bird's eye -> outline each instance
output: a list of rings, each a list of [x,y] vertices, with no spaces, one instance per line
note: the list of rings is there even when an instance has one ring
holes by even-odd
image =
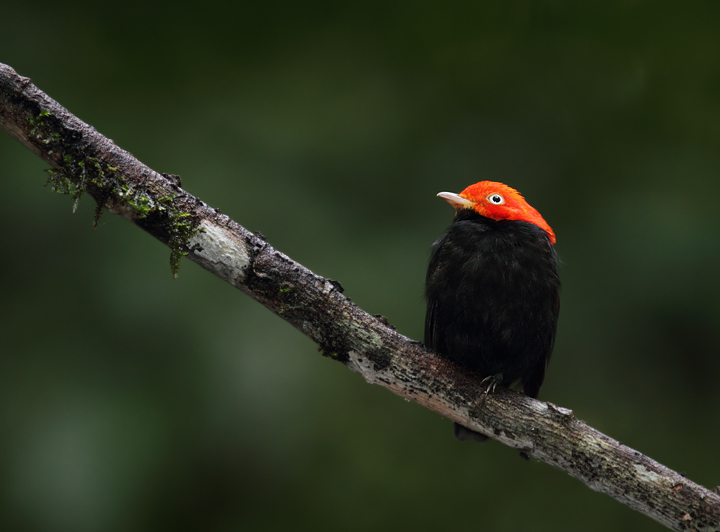
[[[505,200],[503,196],[497,193],[494,193],[489,195],[486,199],[492,204],[496,205],[500,205],[505,203]]]

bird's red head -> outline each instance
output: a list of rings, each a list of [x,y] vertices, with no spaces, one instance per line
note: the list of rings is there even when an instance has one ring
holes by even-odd
[[[439,193],[438,196],[444,199],[457,209],[470,208],[482,216],[495,220],[514,220],[530,222],[545,230],[552,244],[556,242],[555,234],[536,209],[530,206],[518,191],[502,183],[487,181],[482,181],[468,187],[459,194],[444,192]]]

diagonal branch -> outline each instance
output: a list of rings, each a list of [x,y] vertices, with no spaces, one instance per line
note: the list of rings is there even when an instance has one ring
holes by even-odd
[[[351,370],[405,398],[410,399],[442,415],[559,468],[597,490],[675,530],[720,530],[720,495],[694,483],[666,467],[604,435],[574,417],[572,411],[503,389],[484,399],[477,378],[428,352],[421,344],[399,334],[383,320],[367,314],[344,296],[339,283],[320,277],[267,244],[261,236],[252,233],[181,188],[179,178],[155,172],[76,117],[7,66],[0,63],[0,126],[51,166],[49,181],[55,190],[72,194],[77,200],[85,192],[98,202],[97,218],[104,208],[129,220],[171,248],[171,262],[175,272],[180,257],[184,255],[264,305],[319,344],[323,354],[344,364]]]

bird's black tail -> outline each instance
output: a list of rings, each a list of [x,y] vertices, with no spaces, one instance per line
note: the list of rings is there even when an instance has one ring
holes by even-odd
[[[477,432],[471,430],[457,423],[453,423],[453,434],[456,439],[460,441],[466,441],[470,440],[475,441],[479,443],[483,443],[487,441],[489,437]]]

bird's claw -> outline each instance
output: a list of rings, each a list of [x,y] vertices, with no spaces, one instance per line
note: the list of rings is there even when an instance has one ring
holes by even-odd
[[[494,394],[495,390],[498,385],[502,383],[503,379],[503,373],[499,373],[494,375],[489,376],[483,379],[480,384],[484,389],[483,394],[483,398],[490,394]]]

